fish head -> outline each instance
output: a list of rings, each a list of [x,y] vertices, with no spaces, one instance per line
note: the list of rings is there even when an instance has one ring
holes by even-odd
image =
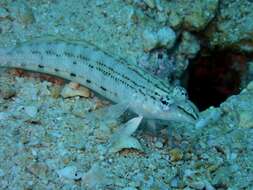
[[[184,100],[179,101],[175,101],[169,105],[165,105],[162,103],[161,107],[157,113],[158,119],[168,121],[182,122],[194,124],[196,123],[199,117],[199,112],[195,105],[189,100]]]
[[[141,107],[141,114],[138,115],[143,115],[145,118],[165,121],[169,121],[182,122],[194,124],[197,122],[199,116],[199,112],[197,108],[188,98],[186,92],[183,88],[179,87],[174,88],[174,89],[172,93],[168,94],[165,93],[154,100],[154,98],[146,98],[139,107]]]

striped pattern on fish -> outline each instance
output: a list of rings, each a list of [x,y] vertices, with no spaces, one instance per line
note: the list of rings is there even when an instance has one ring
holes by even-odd
[[[79,83],[87,87],[116,103],[125,104],[131,110],[137,114],[149,119],[153,119],[171,121],[185,121],[193,123],[196,121],[198,112],[193,104],[186,98],[184,90],[177,86],[172,86],[146,72],[141,68],[129,63],[122,59],[117,59],[93,45],[87,42],[82,42],[68,41],[59,39],[47,38],[41,39],[23,43],[14,47],[0,49],[0,67],[10,67],[17,68],[54,75],[60,77]]]

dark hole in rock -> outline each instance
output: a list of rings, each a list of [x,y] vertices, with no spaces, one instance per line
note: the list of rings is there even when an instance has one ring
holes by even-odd
[[[211,106],[217,107],[223,102],[230,96],[239,93],[241,89],[241,83],[245,74],[247,69],[246,64],[247,60],[246,56],[242,54],[225,51],[211,51],[213,52],[202,51],[195,59],[191,60],[188,68],[184,76],[185,86],[188,92],[190,100],[194,102],[200,111],[204,110]]]

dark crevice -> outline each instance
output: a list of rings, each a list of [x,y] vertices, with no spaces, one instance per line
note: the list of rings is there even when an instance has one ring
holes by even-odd
[[[188,92],[190,100],[194,102],[201,111],[211,106],[217,107],[223,102],[230,96],[239,93],[243,76],[245,75],[247,69],[246,65],[247,59],[245,55],[239,53],[235,53],[226,50],[222,51],[215,51],[209,52],[203,49],[195,59],[191,60],[189,66],[184,75],[183,81],[186,81],[185,86]]]

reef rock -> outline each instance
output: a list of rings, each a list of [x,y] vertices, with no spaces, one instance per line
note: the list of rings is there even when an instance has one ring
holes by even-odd
[[[230,1],[226,0],[220,2],[220,9],[214,22],[208,27],[206,35],[209,39],[210,44],[214,49],[214,47],[225,48],[230,48],[241,51],[248,52],[253,52],[253,2],[246,0],[240,0]]]
[[[152,1],[144,1],[145,5],[140,1],[129,0],[127,1],[136,6],[141,8],[145,13],[145,14],[154,19],[158,22],[170,24],[169,25],[174,28],[181,28],[192,31],[198,31],[203,30],[212,19],[213,19],[218,8],[218,0],[210,0],[206,1],[198,0],[192,0],[170,1],[166,0]]]

